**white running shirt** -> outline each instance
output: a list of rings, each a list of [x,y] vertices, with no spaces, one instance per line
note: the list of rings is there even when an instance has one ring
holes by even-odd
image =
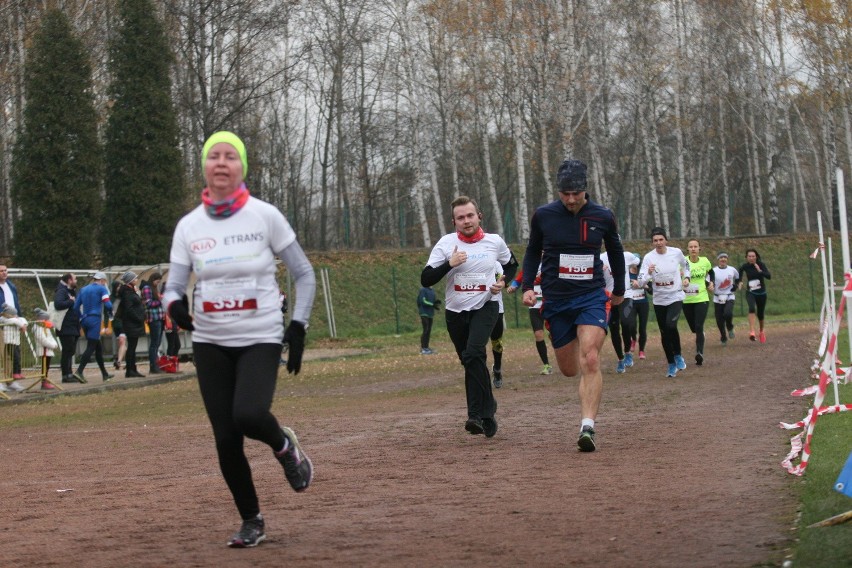
[[[475,243],[466,243],[459,239],[458,233],[444,235],[432,249],[427,265],[436,268],[449,261],[455,247],[467,253],[466,262],[450,270],[446,276],[445,299],[445,309],[454,312],[470,311],[478,309],[494,298],[489,287],[496,282],[495,263],[502,265],[507,264],[513,255],[500,235],[487,233],[481,240]]]
[[[267,342],[272,338],[283,338],[283,322],[279,306],[279,288],[276,278],[276,267],[274,251],[281,251],[296,240],[295,233],[279,210],[266,202],[250,197],[247,203],[234,216],[226,218],[211,218],[201,204],[179,221],[175,230],[170,257],[171,262],[191,267],[197,279],[193,295],[194,326],[193,341],[238,347]]]
[[[665,254],[658,254],[655,248],[644,256],[639,272],[637,280],[641,286],[650,281],[653,283],[653,304],[663,306],[671,305],[675,302],[684,300],[683,279],[690,277],[689,263],[679,248],[668,246]],[[649,275],[649,268],[652,264],[655,268],[653,273]]]
[[[730,265],[723,269],[717,266],[712,269],[714,290],[714,294],[713,299],[714,303],[724,304],[729,300],[735,300],[733,284],[739,279],[739,271]]]
[[[629,297],[627,291],[631,290],[629,267],[639,265],[639,259],[631,252],[623,252],[625,263],[625,298]],[[607,291],[612,292],[614,288],[614,280],[608,258],[608,252],[604,252],[599,256],[603,264],[603,271],[605,282],[605,287]]]

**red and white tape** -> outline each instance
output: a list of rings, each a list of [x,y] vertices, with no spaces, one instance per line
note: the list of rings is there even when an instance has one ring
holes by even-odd
[[[831,361],[839,362],[836,357],[837,335],[845,307],[847,292],[852,292],[852,276],[845,274],[846,282],[844,289],[844,294],[841,295],[835,327],[830,333],[822,318],[820,324],[822,332],[822,338],[819,350],[820,356],[824,355],[822,363],[816,363],[813,370],[818,372],[818,384],[793,391],[792,396],[804,396],[814,394],[814,403],[806,417],[802,420],[793,424],[780,423],[780,427],[788,429],[806,428],[806,432],[798,434],[791,439],[791,450],[781,463],[788,473],[799,476],[803,475],[808,463],[811,452],[811,445],[815,424],[818,417],[827,414],[852,410],[852,404],[838,404],[826,407],[822,406],[828,384],[832,380],[830,372]],[[814,258],[823,246],[821,242],[810,258]],[[792,462],[801,454],[801,462],[795,466]],[[802,440],[803,435],[805,440],[803,445]]]

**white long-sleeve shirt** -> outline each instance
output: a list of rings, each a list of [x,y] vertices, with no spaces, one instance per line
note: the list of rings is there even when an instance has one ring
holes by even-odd
[[[654,249],[644,256],[637,281],[641,286],[650,281],[653,285],[653,304],[663,306],[670,305],[675,302],[684,300],[683,280],[690,278],[689,263],[680,248],[667,246],[665,253],[661,254]]]

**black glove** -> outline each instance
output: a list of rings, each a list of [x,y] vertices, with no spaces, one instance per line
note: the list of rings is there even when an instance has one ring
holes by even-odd
[[[282,342],[288,345],[287,367],[288,373],[298,374],[301,368],[303,353],[304,351],[306,331],[303,323],[291,320],[285,331],[283,340]]]
[[[191,331],[194,331],[193,319],[189,312],[188,303],[188,299],[186,295],[184,295],[181,300],[172,302],[168,308],[168,312],[173,322],[175,322],[180,328]]]

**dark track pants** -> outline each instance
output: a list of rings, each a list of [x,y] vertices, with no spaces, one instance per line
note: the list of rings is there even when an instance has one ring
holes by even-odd
[[[486,359],[486,348],[499,314],[499,308],[496,301],[488,301],[483,307],[476,310],[460,312],[445,311],[447,329],[458,356],[465,370],[465,384],[468,418],[493,418],[496,408],[496,402],[493,395]]]

